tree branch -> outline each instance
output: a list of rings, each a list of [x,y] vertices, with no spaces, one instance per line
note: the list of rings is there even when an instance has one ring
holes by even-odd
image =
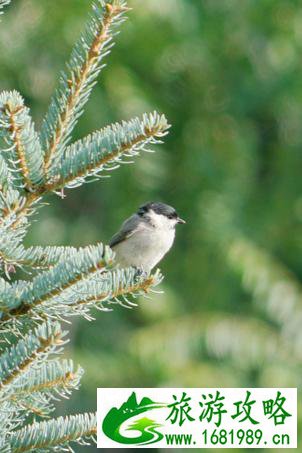
[[[9,444],[14,453],[23,453],[29,451],[34,451],[43,450],[47,448],[60,447],[66,446],[71,442],[75,442],[81,439],[86,439],[93,438],[96,434],[96,418],[95,414],[82,414],[66,417],[61,417],[48,421],[37,423],[37,422],[13,433],[10,439]]]
[[[59,145],[64,148],[64,142],[68,137],[77,119],[84,104],[88,98],[95,80],[101,69],[102,52],[106,55],[105,49],[113,35],[112,30],[112,25],[119,20],[121,15],[128,10],[123,1],[119,0],[112,3],[108,3],[98,0],[99,8],[95,5],[94,16],[88,26],[82,38],[76,46],[73,53],[68,68],[72,71],[68,77],[64,75],[60,82],[61,86],[51,104],[49,112],[42,127],[43,146],[46,146],[44,160],[44,172],[46,176],[51,166]],[[91,30],[95,33],[91,40]],[[49,140],[46,136],[50,135]]]

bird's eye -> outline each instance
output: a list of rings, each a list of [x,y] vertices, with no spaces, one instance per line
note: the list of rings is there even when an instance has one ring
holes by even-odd
[[[139,216],[143,216],[147,211],[146,207],[142,206],[144,207],[139,208],[138,213]]]
[[[173,219],[177,216],[176,215],[174,212],[173,214],[169,214],[168,217],[169,219]]]

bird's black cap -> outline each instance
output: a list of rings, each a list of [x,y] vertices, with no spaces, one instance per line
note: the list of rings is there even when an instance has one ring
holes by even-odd
[[[146,213],[152,210],[157,214],[163,215],[167,217],[173,219],[171,218],[177,219],[179,223],[185,223],[185,221],[179,218],[179,217],[175,209],[171,206],[161,202],[148,202],[140,207],[138,211],[138,214],[142,216]]]

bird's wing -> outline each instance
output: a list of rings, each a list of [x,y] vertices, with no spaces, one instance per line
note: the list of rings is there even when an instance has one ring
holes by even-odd
[[[111,239],[109,244],[111,248],[122,242],[126,239],[133,235],[138,229],[138,222],[137,215],[135,214],[129,218],[123,223],[121,228],[120,231],[115,234]]]

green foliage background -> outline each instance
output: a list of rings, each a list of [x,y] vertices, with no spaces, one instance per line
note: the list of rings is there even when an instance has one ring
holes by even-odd
[[[28,244],[62,244],[78,246],[98,241],[107,242],[123,220],[145,201],[158,200],[173,204],[188,224],[178,229],[175,247],[160,265],[166,277],[162,287],[166,293],[139,303],[139,308],[131,311],[118,306],[111,314],[97,313],[94,323],[75,319],[71,328],[70,354],[86,369],[81,388],[70,401],[60,406],[60,412],[90,410],[96,406],[96,386],[193,386],[271,386],[301,386],[302,337],[301,250],[302,196],[301,192],[302,144],[302,7],[300,2],[292,0],[200,0],[132,0],[128,3],[134,8],[120,35],[86,110],[76,129],[76,139],[110,122],[128,118],[156,108],[166,114],[173,127],[163,145],[153,154],[144,154],[132,165],[124,165],[111,178],[67,192],[67,199],[49,198],[51,204],[42,210],[28,237]],[[38,124],[41,119],[65,62],[86,18],[90,3],[82,0],[14,0],[0,27],[1,89],[17,89],[23,94]]]

